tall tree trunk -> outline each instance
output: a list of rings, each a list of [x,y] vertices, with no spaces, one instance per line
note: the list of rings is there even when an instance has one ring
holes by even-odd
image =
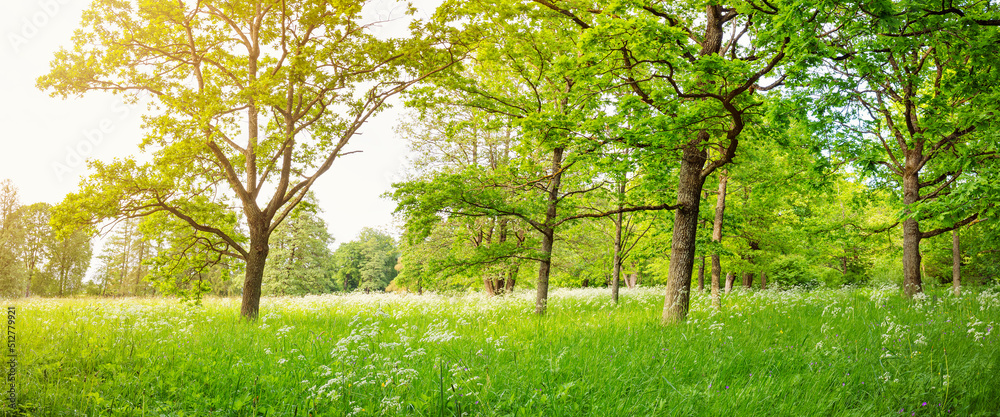
[[[29,271],[27,279],[25,293],[25,298],[30,297],[30,293],[31,285],[33,278],[36,266],[36,254],[31,254],[31,260],[29,264]]]
[[[699,207],[704,179],[701,173],[707,158],[707,152],[699,146],[708,140],[708,132],[702,131],[684,147],[679,175],[677,198],[679,206],[676,210],[672,238],[668,280],[662,317],[663,323],[675,323],[685,320],[688,311],[690,291],[695,251]]]
[[[911,297],[917,293],[922,292],[920,243],[921,237],[918,221],[912,217],[908,217],[903,223],[903,261],[904,277],[903,288],[906,296]],[[913,205],[919,200],[919,177],[917,169],[911,167],[915,162],[910,162],[912,151],[907,153],[907,168],[904,172],[903,179],[905,214],[911,214]]]
[[[721,271],[721,264],[718,256],[712,256],[711,288],[711,305],[715,308],[721,308],[721,292],[722,288]]]
[[[671,252],[666,293],[662,317],[663,323],[676,323],[685,320],[688,312],[691,282],[696,245],[696,234],[698,223],[698,214],[702,190],[706,176],[711,173],[702,174],[708,155],[703,146],[709,143],[710,135],[703,129],[683,147],[682,159],[678,177],[677,202],[679,206],[676,210],[671,245]],[[724,22],[722,5],[706,5],[705,33],[702,38],[700,56],[717,55],[721,50]],[[731,142],[735,140],[738,130],[729,132]]]
[[[563,148],[555,148],[553,151],[547,195],[547,208],[545,221],[540,230],[542,234],[542,247],[541,260],[539,266],[539,276],[536,291],[536,300],[535,313],[539,315],[544,314],[546,309],[551,261],[555,230],[553,226],[557,215],[557,208],[559,201],[559,191],[562,173]]]
[[[727,188],[728,178],[725,171],[721,171],[719,175],[719,182],[712,237],[713,246],[712,255],[712,267],[711,276],[712,284],[711,305],[715,308],[721,308],[721,296],[719,293],[719,281],[721,277],[721,265],[719,251],[721,244]]]
[[[250,235],[250,243],[247,253],[245,277],[241,309],[241,315],[248,320],[254,320],[258,317],[261,292],[261,287],[265,265],[269,250],[267,226],[257,218],[257,221],[249,221]]]
[[[622,262],[621,256],[622,246],[622,233],[623,213],[620,212],[616,214],[615,221],[615,235],[613,261],[612,284],[612,299],[613,303],[618,304]],[[620,185],[619,191],[623,193],[624,183],[623,181]],[[617,207],[622,210],[622,204]]]
[[[952,230],[952,256],[953,254],[952,277],[953,290],[955,297],[960,296],[961,292],[960,288],[961,284],[961,257],[960,244],[959,229]]]
[[[697,288],[699,292],[704,292],[704,281],[706,262],[706,256],[703,254],[700,258],[699,270],[698,271],[698,288]]]
[[[120,277],[118,293],[117,295],[121,296],[125,295],[126,291],[125,288],[128,276],[129,268],[129,256],[131,249],[131,230],[129,230],[129,222],[126,222],[124,233],[124,246],[122,250],[122,265],[120,273]]]
[[[146,252],[148,243],[143,240],[139,240],[138,257],[134,287],[133,291],[135,295],[139,295],[139,290],[142,286],[141,281],[145,274],[143,268],[143,263],[145,259]]]

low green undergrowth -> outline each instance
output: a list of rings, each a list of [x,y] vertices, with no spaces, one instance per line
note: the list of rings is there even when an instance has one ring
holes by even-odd
[[[17,307],[18,414],[44,416],[309,416],[480,415],[489,416],[764,415],[996,415],[1000,407],[1000,353],[995,326],[1000,320],[1000,293],[986,289],[955,297],[941,291],[907,302],[895,288],[800,291],[745,291],[726,295],[722,311],[712,311],[706,294],[694,294],[687,323],[661,327],[662,288],[624,290],[621,305],[612,305],[606,290],[559,290],[552,292],[547,316],[533,316],[533,294],[525,292],[505,297],[419,295],[353,295],[264,299],[259,322],[248,324],[238,319],[239,300],[215,298],[195,307],[164,299],[8,300]]]

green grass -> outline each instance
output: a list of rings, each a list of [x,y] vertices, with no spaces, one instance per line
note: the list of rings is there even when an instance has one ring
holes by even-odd
[[[895,288],[735,293],[725,297],[722,312],[712,312],[705,294],[695,294],[687,324],[661,327],[662,288],[624,291],[621,306],[612,307],[606,290],[554,290],[547,317],[532,316],[532,293],[491,299],[480,297],[360,295],[264,299],[259,323],[247,324],[238,319],[238,299],[207,300],[196,308],[170,300],[39,299],[7,301],[17,306],[18,400],[23,415],[223,416],[458,415],[512,416],[819,415],[998,415],[1000,408],[1000,354],[995,323],[1000,322],[1000,294],[990,289],[956,298],[941,291],[911,303],[902,299]]]

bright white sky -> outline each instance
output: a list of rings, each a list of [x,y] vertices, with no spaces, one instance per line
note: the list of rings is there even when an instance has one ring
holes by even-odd
[[[116,96],[93,93],[80,98],[54,98],[35,87],[36,79],[47,72],[53,54],[61,46],[68,47],[83,10],[89,5],[90,0],[13,0],[0,3],[0,127],[0,179],[9,178],[18,186],[22,204],[38,202],[59,203],[67,193],[74,191],[81,177],[87,174],[84,160],[93,158],[104,160],[136,154],[142,133],[139,116],[144,107],[124,105]],[[351,141],[351,150],[363,150],[338,161],[313,188],[324,211],[323,216],[337,244],[352,240],[364,226],[391,229],[394,203],[380,197],[401,174],[401,169],[406,160],[407,144],[392,132],[400,113],[397,107],[369,121],[362,135]],[[391,0],[374,0],[374,4],[366,9],[366,16],[402,16],[401,7]],[[419,0],[414,2],[421,16],[429,15],[441,0]],[[405,28],[405,21],[381,29],[383,34],[394,34]]]

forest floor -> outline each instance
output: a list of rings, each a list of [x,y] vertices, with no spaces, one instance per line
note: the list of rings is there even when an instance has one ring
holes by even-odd
[[[621,304],[613,306],[607,289],[554,290],[546,317],[533,316],[533,294],[526,290],[506,297],[362,294],[263,299],[260,320],[252,325],[238,319],[239,299],[207,299],[198,307],[167,299],[36,299],[5,301],[16,307],[17,399],[19,415],[226,416],[331,416],[456,415],[485,416],[854,415],[967,416],[1000,414],[1000,351],[996,326],[1000,321],[1000,293],[995,289],[971,289],[958,298],[939,288],[911,302],[903,299],[897,287],[802,291],[738,291],[725,297],[722,311],[712,311],[707,294],[694,293],[689,320],[682,325],[660,326],[663,288],[623,290]]]

